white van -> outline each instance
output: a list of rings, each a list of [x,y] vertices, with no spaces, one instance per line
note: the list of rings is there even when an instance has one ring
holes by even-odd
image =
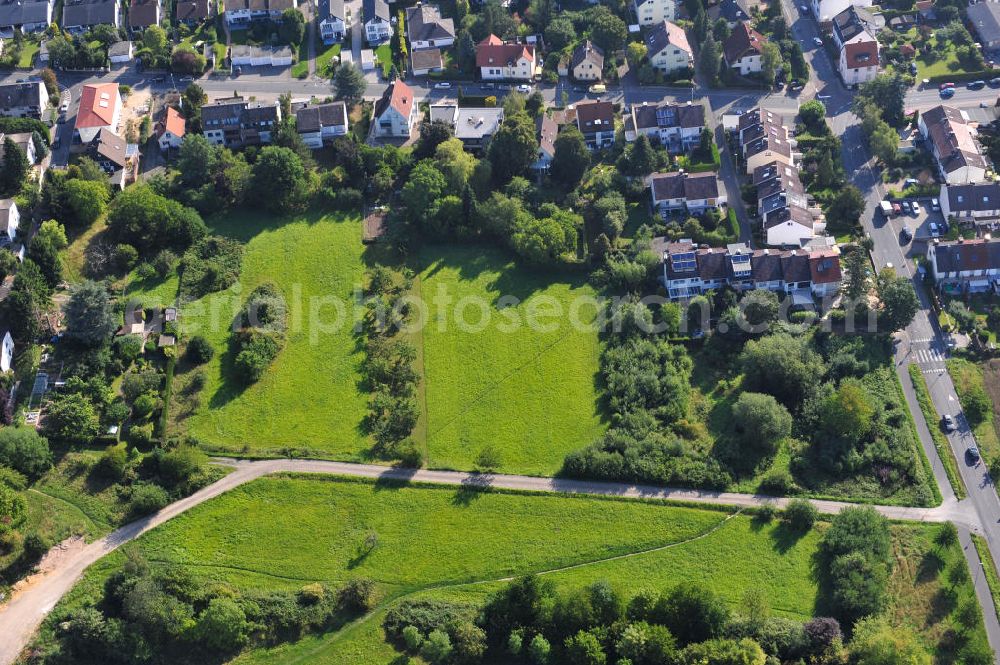
[[[880,208],[884,216],[887,218],[891,217],[893,212],[891,204],[886,200],[882,200],[880,203]]]

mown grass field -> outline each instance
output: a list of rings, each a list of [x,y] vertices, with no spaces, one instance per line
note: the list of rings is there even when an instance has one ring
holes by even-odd
[[[366,412],[367,396],[359,389],[361,355],[349,320],[354,289],[361,286],[364,270],[359,219],[313,214],[285,220],[243,212],[209,221],[214,233],[235,237],[246,243],[240,285],[224,293],[209,295],[184,305],[181,314],[182,329],[187,335],[202,334],[216,347],[215,357],[204,367],[205,385],[187,413],[176,414],[188,432],[214,448],[240,450],[245,447],[277,453],[286,448],[307,449],[313,453],[357,459],[365,446],[360,424]],[[229,346],[231,321],[236,310],[254,287],[269,281],[279,286],[289,305],[289,327],[285,346],[259,383],[245,388],[234,376]],[[346,317],[335,327],[336,311],[331,305],[317,306],[322,298],[338,299],[346,307]],[[316,303],[317,319],[330,324],[323,332],[309,320],[311,303]],[[186,377],[180,374],[178,388],[183,390]]]
[[[964,401],[971,390],[986,389],[983,370],[981,366],[970,361],[958,358],[954,358],[947,361],[948,371],[953,381],[960,402]],[[993,402],[994,408],[988,412],[986,419],[975,427],[973,431],[984,461],[989,464],[1000,455],[1000,439],[994,426],[997,404]],[[995,381],[995,375],[990,379]]]
[[[754,587],[776,614],[803,620],[824,609],[815,577],[815,555],[824,524],[798,538],[778,522],[763,523],[748,516],[660,503],[589,497],[478,491],[443,486],[404,486],[319,476],[285,476],[260,479],[197,507],[144,536],[135,544],[154,565],[181,564],[207,583],[223,583],[246,589],[296,589],[312,581],[339,582],[357,575],[376,579],[383,598],[375,612],[337,632],[243,655],[237,662],[387,665],[400,656],[384,640],[380,622],[386,608],[399,598],[430,595],[479,603],[509,576],[542,573],[564,588],[606,579],[628,597],[643,589],[664,589],[682,580],[695,580],[721,595],[737,611],[744,590]],[[888,611],[894,622],[911,624],[932,651],[953,623],[938,599],[945,574],[928,575],[924,561],[939,527],[927,524],[894,525],[895,567]],[[63,607],[74,607],[98,592],[105,577],[125,559],[119,551],[96,564],[63,602]],[[944,568],[965,564],[956,546],[943,553]],[[973,587],[968,582],[956,587],[956,606],[970,596]],[[377,547],[365,555],[363,543],[370,532],[377,535]]]
[[[596,296],[582,274],[578,277],[537,273],[516,266],[508,254],[479,246],[428,246],[419,253],[419,275],[415,288],[431,308],[422,335],[423,367],[426,395],[426,447],[430,466],[471,469],[477,455],[487,443],[500,453],[502,471],[550,475],[558,470],[566,453],[591,443],[603,430],[598,402],[599,344],[597,331],[577,329],[568,313],[575,299]],[[577,320],[591,324],[597,312],[593,304],[579,308]],[[443,292],[453,305],[439,308],[433,303]],[[542,326],[528,325],[533,311],[541,314],[534,319]],[[464,329],[456,322],[459,317],[470,325]],[[545,315],[558,309],[561,315]]]

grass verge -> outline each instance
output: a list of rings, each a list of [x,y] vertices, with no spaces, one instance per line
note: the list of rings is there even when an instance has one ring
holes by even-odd
[[[958,398],[964,409],[970,394],[974,391],[986,391],[983,371],[979,364],[960,358],[952,358],[947,361],[948,371],[953,381]],[[1000,456],[1000,442],[994,424],[994,414],[993,409],[987,409],[985,419],[973,428],[973,433],[980,448],[984,463],[989,467],[992,462]]]
[[[987,542],[983,536],[976,534],[971,534],[972,540],[976,548],[993,601],[994,609],[1000,619],[1000,574],[998,574],[996,564],[991,553]]]
[[[957,498],[961,500],[967,496],[966,490],[959,473],[957,461],[947,439],[941,431],[938,425],[939,420],[933,406],[925,379],[918,366],[911,364],[908,368],[916,397],[927,426],[952,488]]]

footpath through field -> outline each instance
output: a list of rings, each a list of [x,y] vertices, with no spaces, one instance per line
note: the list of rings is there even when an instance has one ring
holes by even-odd
[[[770,504],[781,509],[790,499],[757,495],[554,478],[413,469],[317,460],[297,460],[287,459],[248,461],[219,458],[214,462],[235,468],[232,473],[190,496],[173,503],[156,513],[126,525],[79,550],[43,576],[0,609],[0,665],[9,665],[15,661],[47,614],[70,589],[90,565],[114,550],[189,509],[250,481],[273,473],[314,473],[369,478],[382,481],[431,483],[470,488],[496,488],[525,491],[589,494],[630,498],[658,499],[700,504],[719,504],[747,508]],[[874,506],[878,511],[890,519],[956,523],[966,540],[968,530],[981,534],[978,516],[966,502],[959,503],[952,499],[935,508],[919,508],[895,506]],[[835,513],[853,504],[816,499],[813,503],[823,513]],[[984,618],[996,623],[996,614]]]

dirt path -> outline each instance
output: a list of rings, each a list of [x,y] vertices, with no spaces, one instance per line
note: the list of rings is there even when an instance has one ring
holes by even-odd
[[[188,497],[171,504],[155,514],[124,526],[90,544],[51,558],[51,570],[36,575],[34,581],[0,610],[0,665],[11,665],[25,647],[44,618],[91,564],[119,547],[191,508],[243,484],[269,474],[287,472],[330,474],[376,479],[443,484],[474,489],[490,487],[529,491],[592,494],[630,498],[655,498],[701,504],[724,504],[743,508],[771,504],[781,508],[790,500],[756,495],[587,481],[508,475],[484,475],[450,471],[418,470],[360,464],[314,460],[278,460],[244,461],[217,459],[217,463],[233,467],[234,471],[215,483]],[[892,519],[940,522],[949,520],[979,533],[978,521],[965,505],[952,501],[935,508],[876,506],[880,513]],[[812,503],[823,513],[836,513],[851,503],[818,500]]]

